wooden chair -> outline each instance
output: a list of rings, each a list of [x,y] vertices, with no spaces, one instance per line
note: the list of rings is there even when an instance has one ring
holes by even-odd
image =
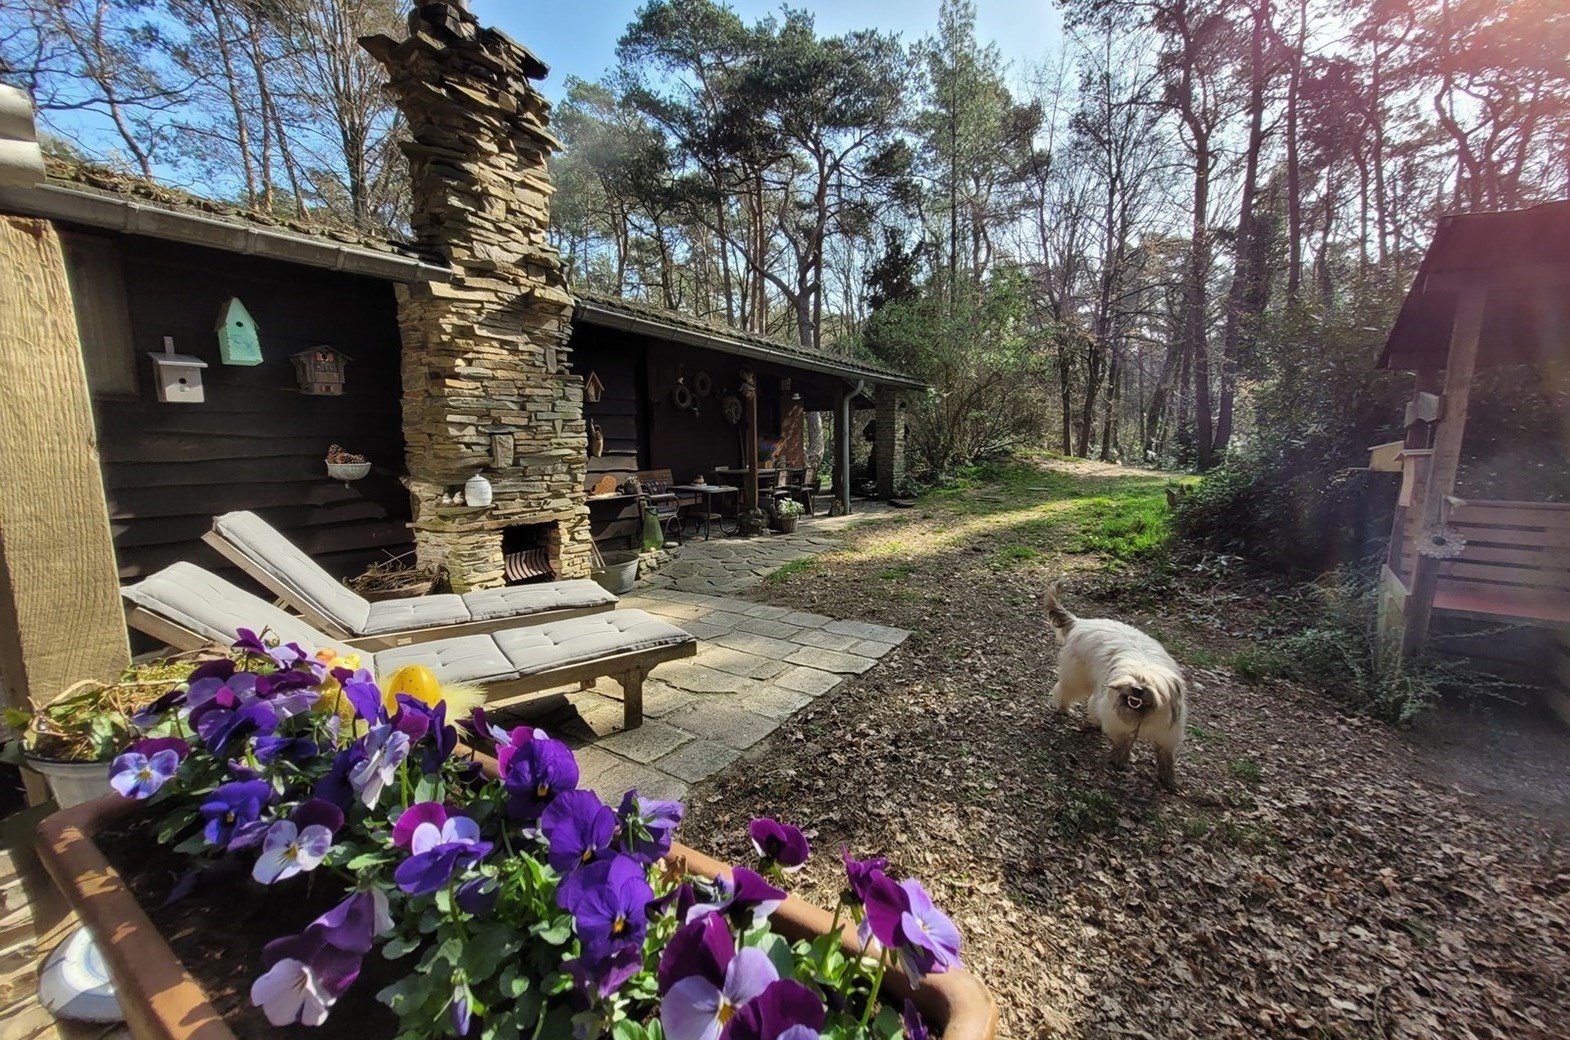
[[[699,496],[684,496],[671,490],[674,485],[672,471],[668,468],[640,471],[636,475],[643,493],[643,507],[654,514],[668,537],[673,537],[678,545],[683,544],[683,510],[699,501]]]
[[[802,504],[804,514],[809,516],[814,515],[814,499],[821,487],[821,480],[817,466],[808,466],[802,473],[802,479],[798,482],[790,482],[786,486],[790,496]]]

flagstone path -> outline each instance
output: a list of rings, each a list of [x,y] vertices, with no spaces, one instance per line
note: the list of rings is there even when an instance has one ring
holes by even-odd
[[[620,607],[647,610],[694,634],[701,641],[696,657],[659,666],[644,683],[644,725],[623,731],[620,689],[614,681],[604,679],[591,690],[570,692],[547,715],[528,714],[539,724],[575,746],[582,784],[613,800],[632,787],[653,798],[682,799],[689,786],[723,769],[801,708],[837,687],[845,678],[868,671],[909,637],[908,630],[755,603],[736,595],[788,562],[822,553],[839,543],[829,533],[868,516],[865,511],[850,517],[818,517],[805,522],[794,535],[747,539],[689,540],[680,550],[680,558],[621,600]]]

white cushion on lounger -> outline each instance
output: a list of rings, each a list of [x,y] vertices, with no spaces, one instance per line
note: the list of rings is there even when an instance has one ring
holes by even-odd
[[[579,579],[563,581],[520,585],[471,591],[462,595],[462,600],[474,620],[479,621],[509,616],[522,616],[556,610],[587,609],[615,604],[619,598],[592,580]]]
[[[481,682],[500,681],[518,677],[519,672],[501,652],[491,635],[470,635],[437,640],[377,652],[374,656],[373,674],[385,681],[401,666],[415,664],[430,667],[440,682]]]
[[[221,536],[246,554],[254,564],[296,594],[300,599],[348,633],[362,633],[370,613],[371,603],[343,585],[288,539],[254,513],[247,511],[237,511],[215,517],[214,528]]]
[[[344,655],[354,652],[322,633],[303,620],[243,590],[199,566],[182,561],[176,562],[135,584],[121,588],[122,595],[131,602],[215,642],[229,645],[235,640],[239,628],[248,628],[259,633],[270,632],[283,642],[296,642],[310,654],[329,646]]]
[[[370,603],[370,611],[364,626],[357,634],[371,635],[389,632],[426,629],[469,622],[471,616],[461,597],[450,594],[439,594],[420,597],[407,597]]]
[[[523,676],[624,653],[694,641],[692,635],[641,610],[624,609],[523,628],[494,633],[495,643]]]

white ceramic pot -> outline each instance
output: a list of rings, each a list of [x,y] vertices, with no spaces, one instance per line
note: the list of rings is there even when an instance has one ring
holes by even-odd
[[[478,507],[485,507],[490,505],[492,501],[492,488],[489,482],[482,473],[477,473],[469,478],[464,487],[464,498],[467,505]]]
[[[66,762],[38,758],[23,754],[27,767],[44,776],[59,807],[63,809],[94,800],[114,791],[108,780],[110,764],[106,762]]]

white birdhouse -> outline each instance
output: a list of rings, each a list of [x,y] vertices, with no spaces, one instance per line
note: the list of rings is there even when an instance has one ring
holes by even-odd
[[[164,337],[164,352],[148,352],[154,367],[154,380],[159,402],[201,404],[205,400],[201,371],[209,365],[196,356],[174,353],[172,337]]]

